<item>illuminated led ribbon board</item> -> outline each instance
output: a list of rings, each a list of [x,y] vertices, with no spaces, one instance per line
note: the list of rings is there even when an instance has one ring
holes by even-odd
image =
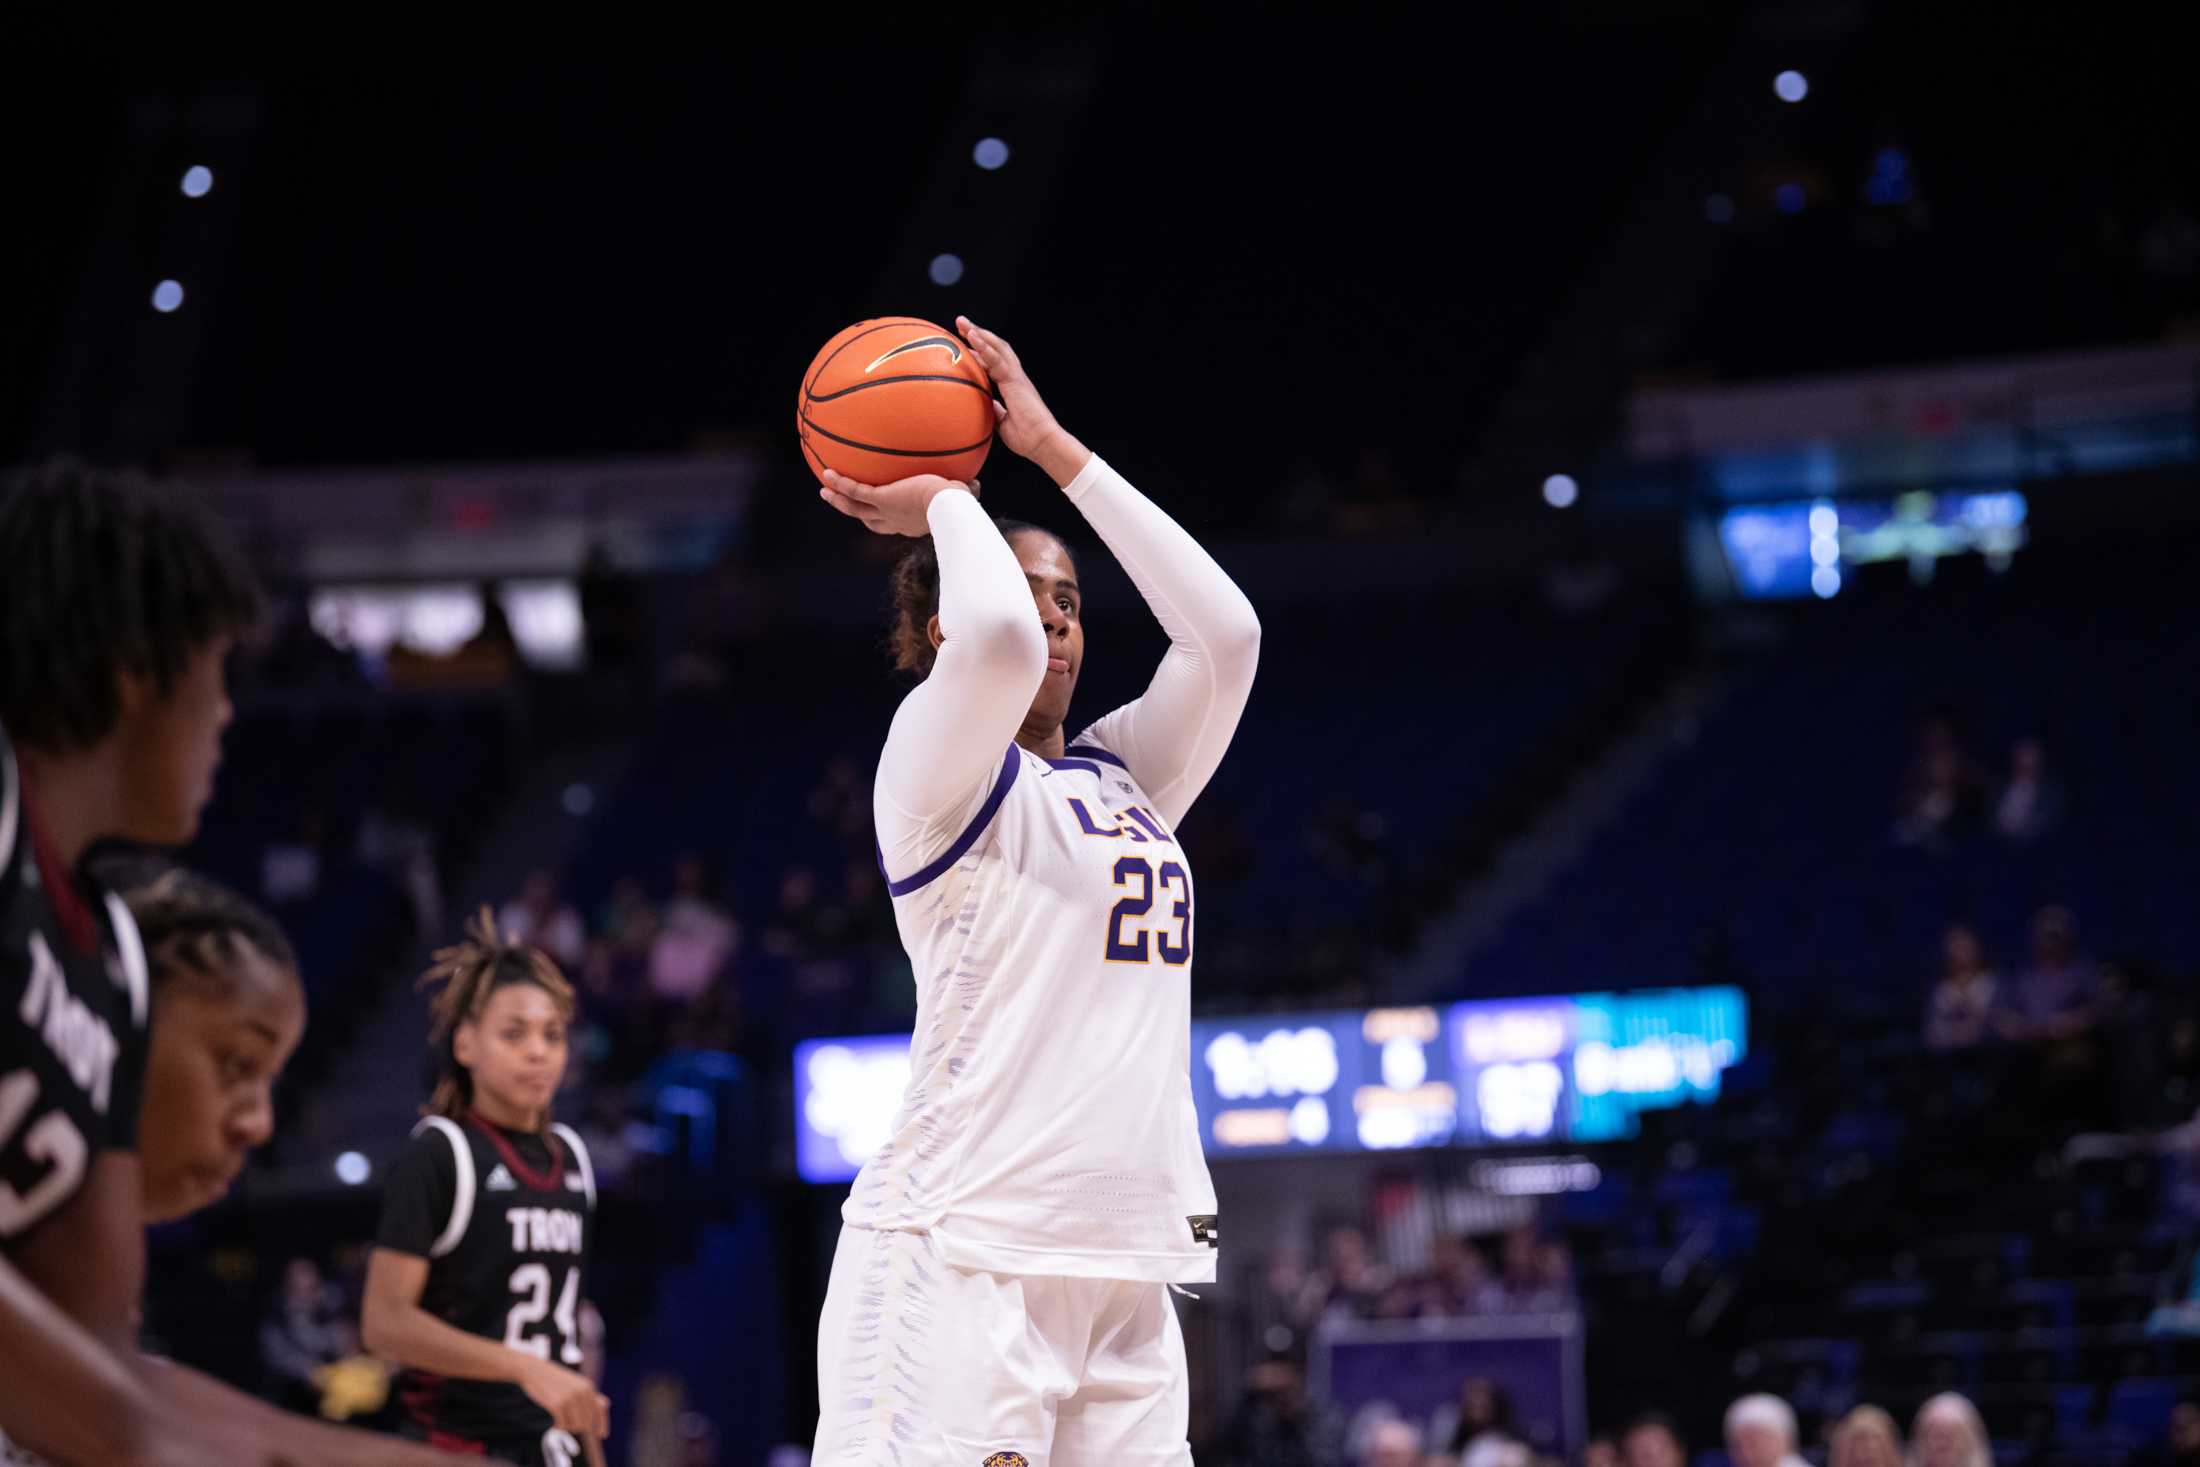
[[[1636,1134],[1640,1112],[1717,1099],[1724,1074],[1747,1056],[1747,1003],[1736,987],[1706,987],[1463,1002],[1447,1005],[1200,1019],[1192,1023],[1192,1086],[1205,1150],[1210,1158],[1610,1141]],[[795,1049],[796,1155],[798,1174],[811,1183],[845,1182],[890,1137],[909,1074],[908,1034],[806,1040]]]

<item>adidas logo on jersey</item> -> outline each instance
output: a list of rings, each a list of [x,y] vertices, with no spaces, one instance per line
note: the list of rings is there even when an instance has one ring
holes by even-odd
[[[586,1185],[584,1180],[579,1174],[569,1173],[565,1176],[564,1183],[566,1190],[573,1192],[580,1192],[585,1191]]]
[[[516,1190],[517,1184],[506,1166],[499,1162],[489,1174],[484,1184],[485,1190]]]

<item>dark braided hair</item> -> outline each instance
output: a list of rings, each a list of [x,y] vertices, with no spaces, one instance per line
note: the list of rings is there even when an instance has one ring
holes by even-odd
[[[929,637],[929,621],[939,612],[940,576],[935,544],[930,536],[915,539],[894,564],[889,581],[893,618],[889,631],[889,644],[896,670],[912,674],[920,681],[929,676],[938,652]],[[996,517],[993,522],[1004,540],[1024,532],[1046,535],[1063,545],[1065,554],[1069,554],[1067,543],[1049,529],[1019,520]]]
[[[573,988],[554,962],[541,949],[506,940],[491,910],[485,905],[467,928],[467,940],[435,952],[431,967],[418,982],[422,990],[442,985],[431,1000],[431,1046],[436,1050],[440,1066],[438,1082],[423,1113],[458,1119],[474,1104],[471,1072],[455,1058],[455,1033],[462,1022],[478,1018],[497,989],[530,982],[546,991],[569,1022],[576,1010]]]
[[[284,973],[296,974],[299,962],[289,941],[275,920],[226,886],[161,859],[125,851],[109,851],[95,856],[91,871],[99,883],[122,894],[137,926],[156,992],[172,980],[187,977],[207,985],[223,984],[248,947]]]
[[[193,654],[223,634],[246,634],[262,614],[263,594],[230,537],[178,491],[67,458],[56,458],[0,479],[0,721],[22,745],[62,754],[97,744],[113,730],[120,715],[115,675],[121,670],[149,679],[163,697],[171,692]]]

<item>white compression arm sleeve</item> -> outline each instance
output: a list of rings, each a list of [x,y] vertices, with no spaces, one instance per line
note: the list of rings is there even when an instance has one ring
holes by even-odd
[[[939,563],[942,642],[929,677],[905,697],[895,715],[879,764],[873,798],[876,830],[890,880],[922,865],[942,828],[950,839],[968,812],[984,799],[1045,675],[1047,656],[1043,631],[1029,587],[1013,552],[974,497],[959,488],[934,496],[926,511]]]
[[[1122,759],[1170,825],[1182,818],[1219,765],[1248,700],[1258,661],[1261,626],[1249,601],[1224,571],[1181,526],[1096,455],[1064,490],[1127,572],[1172,642],[1144,695],[1086,728],[1076,742],[1100,747]]]

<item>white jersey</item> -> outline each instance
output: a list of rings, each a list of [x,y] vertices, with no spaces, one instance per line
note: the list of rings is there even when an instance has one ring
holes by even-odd
[[[1012,554],[972,499],[940,494],[930,515],[941,560],[943,644],[938,666],[898,713],[874,797],[888,886],[919,989],[910,1082],[890,1140],[864,1167],[842,1212],[849,1226],[927,1231],[948,1263],[991,1272],[1174,1282],[1213,1280],[1219,1229],[1190,1087],[1190,976],[1196,940],[1193,869],[1173,830],[1233,734],[1257,656],[1258,625],[1240,592],[1174,523],[1097,460],[1068,490],[1146,594],[1172,636],[1172,651],[1145,697],[1104,717],[1050,761],[1007,742],[1040,680],[1010,654],[1041,620]],[[934,767],[948,757],[965,763],[950,798],[930,799]],[[972,588],[991,596],[999,642],[990,658],[973,628],[988,625]],[[968,747],[973,724],[1002,735],[984,755]]]

